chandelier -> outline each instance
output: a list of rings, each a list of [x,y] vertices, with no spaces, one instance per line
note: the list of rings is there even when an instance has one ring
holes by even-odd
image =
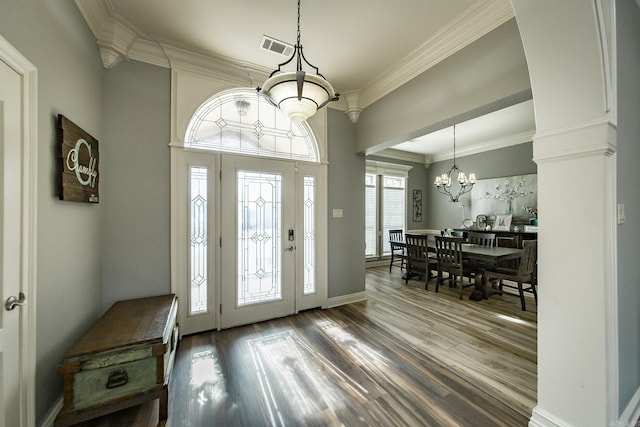
[[[308,62],[304,56],[302,47],[300,43],[300,0],[298,0],[297,31],[297,41],[292,56],[286,61],[278,65],[277,69],[273,71],[264,83],[262,88],[258,87],[257,91],[265,96],[270,102],[284,113],[292,120],[300,122],[312,116],[321,108],[331,102],[339,100],[339,94],[335,92],[331,84],[319,72],[318,68]],[[296,57],[296,71],[284,72],[280,69],[294,60]],[[306,73],[302,68],[303,62],[309,67],[313,69],[316,73]]]
[[[476,178],[475,173],[470,173],[468,177],[465,174],[456,164],[455,147],[455,124],[453,127],[453,166],[447,171],[449,172],[436,177],[434,184],[439,192],[450,197],[450,201],[454,203],[458,202],[460,196],[470,191],[476,182]],[[454,172],[457,172],[457,179],[453,181],[452,176]],[[457,185],[452,185],[455,182]]]

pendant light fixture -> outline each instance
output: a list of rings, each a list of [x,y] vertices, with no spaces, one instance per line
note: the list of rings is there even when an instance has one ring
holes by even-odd
[[[308,62],[304,56],[300,38],[300,0],[298,0],[297,31],[297,41],[292,56],[286,61],[278,65],[277,69],[273,71],[264,83],[262,88],[258,86],[257,91],[264,96],[292,120],[301,122],[315,114],[318,110],[331,102],[339,100],[339,94],[335,92],[331,84],[319,72],[318,68]],[[296,58],[296,71],[284,72],[280,68],[292,62]],[[309,67],[316,72],[308,73],[303,70],[303,61]]]
[[[455,124],[453,127],[453,166],[447,171],[449,172],[436,177],[434,184],[440,193],[444,194],[449,196],[451,202],[456,203],[458,202],[460,196],[470,191],[476,182],[476,178],[475,173],[470,173],[468,177],[466,175],[462,170],[458,168],[456,164],[455,141]],[[457,174],[457,179],[453,180],[452,176],[455,171]],[[458,184],[453,185],[454,182]]]

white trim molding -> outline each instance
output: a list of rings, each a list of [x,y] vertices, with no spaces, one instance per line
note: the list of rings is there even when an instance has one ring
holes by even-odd
[[[635,426],[636,421],[640,418],[640,388],[637,389],[629,403],[616,423],[609,427],[622,427]]]
[[[55,402],[54,404],[47,413],[40,426],[41,427],[53,427],[58,413],[60,412],[63,407],[63,396],[61,395]]]
[[[494,150],[525,143],[532,142],[535,131],[532,130],[497,139],[476,143],[469,147],[458,148],[456,151],[456,157],[462,157]],[[447,153],[439,154],[433,156],[432,161],[435,162],[452,159],[453,157],[453,150]]]
[[[344,305],[358,302],[367,300],[367,296],[366,291],[359,292],[336,297],[332,297],[327,299],[327,306],[322,308],[333,308]]]
[[[510,2],[506,0],[488,0],[474,3],[471,7],[436,34],[412,52],[396,63],[394,67],[367,84],[359,96],[359,109],[367,108],[366,107],[470,44],[515,16]]]
[[[330,107],[344,111],[355,124],[361,111],[374,102],[478,39],[515,16],[509,0],[485,0],[476,2],[452,22],[388,70],[370,82],[366,82],[365,86],[346,93],[341,101],[335,103]],[[94,35],[99,45],[104,67],[110,68],[125,60],[136,60],[164,67],[174,67],[175,52],[182,51],[180,62],[198,68],[211,66],[214,71],[224,74],[228,72],[239,79],[249,78],[253,85],[263,81],[270,71],[255,64],[241,63],[230,58],[212,55],[208,53],[186,50],[154,40],[115,12],[107,0],[74,0]]]
[[[531,418],[529,423],[529,427],[573,427],[572,425],[560,419],[545,411],[539,407],[535,407],[533,410],[533,414]]]
[[[544,162],[564,160],[588,156],[599,155],[611,156],[616,150],[616,127],[607,117],[587,123],[563,128],[537,132],[534,137],[535,141],[534,148],[534,161],[539,164]],[[559,136],[561,136],[561,143],[559,143]]]
[[[21,279],[20,288],[26,295],[29,303],[21,309],[20,353],[24,370],[19,370],[21,387],[20,396],[20,419],[24,421],[24,426],[35,426],[35,416],[36,334],[37,246],[37,136],[38,114],[37,104],[38,92],[37,87],[38,75],[37,68],[5,39],[0,35],[0,59],[7,64],[21,76],[22,94],[22,139],[20,143],[22,147],[22,168],[20,185],[22,189],[21,224],[20,240],[22,245],[20,257],[22,266],[20,272]]]
[[[424,164],[425,168],[428,168],[433,162],[433,158],[431,155],[427,155],[405,151],[390,148],[388,149],[384,149],[372,155],[398,160]]]
[[[366,162],[366,173],[374,173],[378,175],[394,176],[408,178],[408,172],[414,167],[395,163],[389,163],[380,161],[368,160]]]

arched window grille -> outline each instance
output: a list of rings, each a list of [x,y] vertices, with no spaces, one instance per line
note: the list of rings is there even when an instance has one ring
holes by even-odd
[[[271,157],[318,162],[318,152],[316,142],[306,124],[294,122],[253,90],[235,90],[214,96],[204,103],[194,114],[187,128],[185,136],[185,147],[205,149],[267,157]]]

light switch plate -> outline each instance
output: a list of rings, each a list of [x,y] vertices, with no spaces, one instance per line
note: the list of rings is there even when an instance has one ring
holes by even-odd
[[[343,216],[343,209],[333,209],[333,218],[342,218]]]
[[[625,220],[625,208],[624,204],[620,203],[617,206],[617,223],[620,224],[624,224]]]

